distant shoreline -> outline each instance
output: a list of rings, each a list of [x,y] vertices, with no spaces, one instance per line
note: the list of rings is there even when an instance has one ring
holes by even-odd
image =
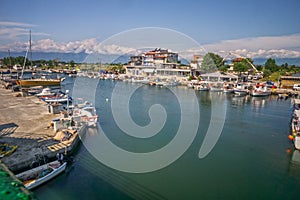
[[[34,52],[33,56],[33,60],[52,60],[57,59],[60,61],[66,62],[70,62],[72,60],[76,63],[83,63],[85,59],[90,55],[84,52],[74,53],[47,52]],[[123,64],[128,62],[131,55],[127,54],[120,55],[106,54],[99,54],[99,58],[100,56],[102,64],[109,63],[121,63]],[[300,66],[300,57],[298,58],[272,58],[275,59],[277,65],[281,65],[287,63],[290,65],[293,65]],[[266,61],[269,58],[253,58],[254,64],[257,65],[263,65]],[[25,56],[26,51],[22,52],[11,52],[11,57]],[[3,57],[8,57],[8,52],[0,52],[0,59],[5,58]],[[94,62],[98,62],[100,61],[96,61]]]

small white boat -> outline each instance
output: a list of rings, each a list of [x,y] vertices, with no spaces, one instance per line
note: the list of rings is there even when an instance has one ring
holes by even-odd
[[[265,91],[259,91],[253,90],[250,94],[251,96],[256,97],[261,97],[270,96],[271,94],[271,92]]]
[[[62,163],[58,161],[54,161],[43,165],[29,170],[22,173],[16,175],[16,176],[24,185],[27,189],[31,189],[35,188],[44,183],[52,179],[64,171],[65,171],[67,163],[65,162]]]
[[[177,86],[178,85],[178,81],[174,80],[170,79],[172,80],[168,80],[157,82],[156,85],[159,86],[164,87],[162,86],[166,87],[170,87]]]
[[[220,82],[213,83],[215,82],[211,83],[210,84],[210,92],[223,92],[223,84],[224,83]]]
[[[98,115],[96,114],[96,110],[89,102],[85,102],[84,104],[75,105],[74,109],[73,110],[73,117],[74,121],[78,121],[86,123],[89,126],[96,126],[98,119]]]
[[[68,96],[63,96],[65,97],[57,97],[59,98],[53,97],[47,97],[43,98],[44,101],[48,103],[65,103],[69,101],[70,103],[72,100],[72,98]]]
[[[271,95],[271,91],[263,84],[260,84],[256,85],[255,89],[251,91],[250,95],[254,97],[263,97]]]
[[[235,87],[233,91],[235,95],[242,96],[247,95],[249,93],[249,89],[247,88],[250,86],[240,83],[238,83],[236,87]]]
[[[150,80],[146,77],[133,77],[132,79],[131,77],[131,82],[134,83],[149,84]]]
[[[52,92],[50,88],[44,88],[41,93],[36,94],[37,97],[39,97],[46,96],[44,97],[49,96],[53,96],[56,94]]]
[[[299,119],[300,115],[300,110],[297,109],[296,104],[294,106],[295,108],[292,120],[291,126],[292,132],[289,136],[289,139],[292,140],[293,140],[295,148],[298,150],[300,150],[300,123]]]
[[[226,93],[233,93],[234,91],[234,84],[230,83],[226,83],[225,85],[224,83],[223,92]]]
[[[200,83],[199,85],[194,85],[194,89],[200,91],[209,91],[209,88],[208,84],[204,83]]]
[[[28,89],[28,94],[33,95],[35,95],[41,92],[43,88],[42,86],[34,86],[36,87],[32,87]]]
[[[226,93],[233,93],[234,91],[234,89],[232,88],[223,88],[223,92]]]

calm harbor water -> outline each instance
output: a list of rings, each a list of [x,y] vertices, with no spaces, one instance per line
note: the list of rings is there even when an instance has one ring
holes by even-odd
[[[277,100],[276,96],[267,98],[239,97],[220,93],[196,92],[197,99],[200,111],[200,120],[197,134],[188,150],[177,160],[165,168],[150,173],[129,173],[117,171],[106,166],[93,157],[83,144],[79,147],[75,155],[75,162],[65,173],[34,191],[37,197],[44,200],[51,199],[82,199],[86,198],[93,199],[298,199],[298,193],[300,186],[300,155],[298,151],[294,151],[292,143],[287,139],[290,129],[290,122],[292,111],[291,100]],[[98,82],[95,92],[88,86],[95,80],[82,78],[79,91],[75,91],[93,102],[99,115],[99,124],[110,140],[121,148],[134,152],[149,152],[162,148],[172,140],[176,134],[180,121],[181,112],[177,98],[168,88],[161,88],[149,86],[140,86],[131,97],[129,104],[131,118],[137,125],[144,126],[151,122],[148,113],[150,107],[155,104],[161,104],[165,109],[167,118],[163,128],[157,135],[147,139],[134,138],[124,134],[114,120],[111,107],[112,93],[116,83],[120,84],[125,90],[135,86],[129,83],[104,80]],[[210,153],[204,159],[199,159],[198,154],[209,125],[212,113],[212,96],[219,99],[222,106],[226,106],[226,118],[223,130],[217,143]],[[96,128],[88,128],[85,139],[87,143],[92,142],[98,132]],[[74,83],[74,79],[68,78],[64,84],[64,89],[69,89],[74,92]],[[177,89],[189,93],[195,91],[184,88]],[[194,104],[193,100],[184,102]],[[288,148],[292,149],[290,153],[286,153]],[[95,98],[90,94],[95,93]],[[123,99],[119,99],[120,105]]]

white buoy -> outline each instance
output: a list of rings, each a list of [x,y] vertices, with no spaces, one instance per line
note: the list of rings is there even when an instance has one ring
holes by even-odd
[[[109,100],[107,97],[106,99],[105,99],[107,103]]]

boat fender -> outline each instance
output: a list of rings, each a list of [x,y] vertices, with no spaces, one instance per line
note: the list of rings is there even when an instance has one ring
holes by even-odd
[[[294,136],[293,135],[289,135],[288,137],[290,140],[294,140]]]

